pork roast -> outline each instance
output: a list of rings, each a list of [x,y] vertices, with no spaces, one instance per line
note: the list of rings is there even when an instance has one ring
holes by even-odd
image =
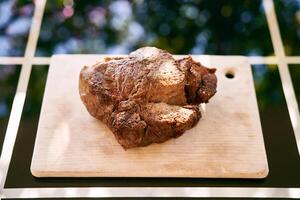
[[[113,133],[117,140],[124,149],[148,145],[152,143],[160,143],[170,139],[178,137],[186,131],[196,125],[201,117],[199,106],[200,103],[207,103],[212,96],[216,93],[217,81],[215,71],[217,70],[204,67],[199,62],[195,62],[190,56],[177,60],[168,52],[154,47],[145,47],[137,50],[124,57],[106,58],[104,62],[98,63],[92,66],[84,66],[80,73],[79,90],[81,99],[90,114],[107,125]]]

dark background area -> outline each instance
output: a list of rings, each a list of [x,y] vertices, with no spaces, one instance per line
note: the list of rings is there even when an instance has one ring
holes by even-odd
[[[282,39],[283,41],[285,53],[288,56],[299,56],[300,54],[300,46],[298,45],[300,42],[300,1],[298,0],[274,0],[275,7],[280,30]]]
[[[0,154],[2,151],[2,147],[6,130],[12,105],[16,90],[18,82],[21,66],[11,65],[0,65]]]
[[[292,79],[293,84],[295,93],[296,94],[297,104],[298,102],[298,107],[300,110],[299,104],[300,106],[300,64],[292,64],[294,65],[289,65],[290,74]]]

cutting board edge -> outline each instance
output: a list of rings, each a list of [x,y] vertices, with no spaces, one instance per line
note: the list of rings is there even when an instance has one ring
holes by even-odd
[[[225,174],[203,175],[203,173],[190,175],[192,174],[171,174],[167,175],[163,174],[156,174],[147,175],[143,174],[139,175],[134,174],[124,175],[116,175],[112,173],[110,174],[106,172],[105,171],[105,176],[100,171],[99,173],[95,172],[91,173],[75,172],[71,171],[71,172],[58,171],[60,172],[53,171],[52,173],[50,172],[45,172],[31,168],[31,174],[35,177],[39,178],[46,177],[78,177],[76,178],[84,177],[88,177],[107,178],[111,177],[112,178],[120,178],[124,177],[131,178],[129,177],[144,178],[211,178],[215,179],[219,178],[232,179],[241,179],[239,178],[245,179],[243,178],[250,179],[263,179],[267,177],[269,173],[268,167],[262,171],[254,173],[250,173],[230,174],[231,173]]]

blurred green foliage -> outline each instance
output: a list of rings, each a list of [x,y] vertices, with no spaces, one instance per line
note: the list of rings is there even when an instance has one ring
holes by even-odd
[[[13,100],[16,90],[20,72],[20,66],[10,65],[2,66],[4,65],[0,66],[0,147],[2,147],[2,143],[4,138],[4,136],[6,129]]]
[[[41,103],[43,98],[46,81],[47,80],[48,66],[38,66],[34,65],[32,68],[31,76],[30,77],[28,89],[27,91],[26,106],[24,106],[23,113],[28,120],[28,118],[30,119],[37,115],[40,111]]]
[[[289,68],[293,84],[297,100],[299,108],[300,110],[300,64],[293,64],[295,65],[290,65]]]
[[[47,3],[37,50],[37,55],[48,56],[61,53],[103,53],[118,54],[127,53],[139,47],[147,45],[156,46],[167,50],[176,54],[222,54],[229,55],[233,54],[246,55],[273,55],[273,50],[263,8],[260,0],[225,0],[221,1],[201,0],[183,0],[165,1],[153,0],[149,1],[141,0],[130,1],[120,0],[115,1],[101,0],[89,0],[88,2],[83,0],[54,0]]]
[[[277,65],[253,65],[252,68],[252,73],[253,75],[256,92],[256,94],[261,111],[262,112],[263,112],[265,108],[276,107],[285,106],[285,101],[284,97],[282,93],[282,87],[281,83],[278,69]]]
[[[276,11],[278,21],[283,42],[286,55],[298,55],[299,57],[300,51],[300,1],[298,0],[274,0]]]
[[[0,51],[0,56],[20,56],[24,55],[26,45],[32,18],[34,6],[33,2],[29,0],[0,0],[0,42],[1,46]]]

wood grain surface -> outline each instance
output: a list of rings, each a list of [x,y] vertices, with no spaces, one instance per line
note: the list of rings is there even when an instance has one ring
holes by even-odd
[[[130,149],[126,151],[119,145],[110,130],[102,123],[89,115],[80,99],[78,90],[79,72],[84,65],[91,65],[103,59],[106,55],[58,55],[52,57],[43,101],[31,167],[32,174],[37,177],[200,177],[223,178],[265,178],[268,173],[268,167],[256,98],[250,64],[247,58],[240,56],[194,56],[192,57],[207,66],[217,68],[218,86],[216,95],[211,99],[209,104],[201,105],[203,117],[196,126],[177,139],[173,139],[161,144],[154,144],[146,147]],[[234,78],[230,79],[225,76],[227,72],[234,73]]]

